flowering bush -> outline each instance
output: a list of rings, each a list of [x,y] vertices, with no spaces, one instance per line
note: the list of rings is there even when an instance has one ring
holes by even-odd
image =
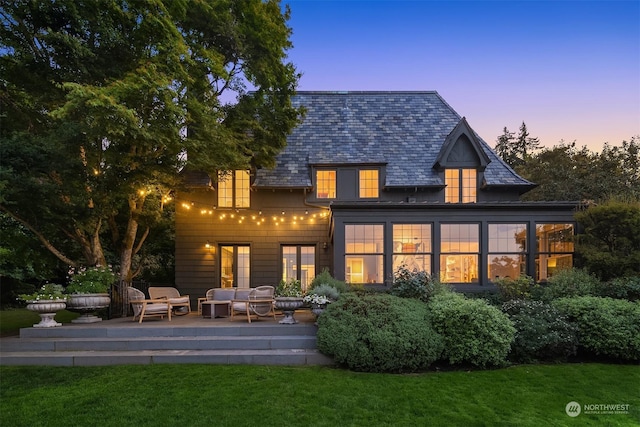
[[[63,293],[64,289],[62,285],[48,283],[48,284],[43,285],[40,289],[33,293],[29,294],[21,294],[18,298],[27,302],[32,301],[57,300],[66,300],[66,297]]]
[[[312,304],[323,305],[332,302],[329,298],[323,295],[319,295],[314,293],[315,294],[310,294],[306,295],[303,299],[304,302]]]
[[[299,280],[291,280],[287,281],[281,280],[275,291],[275,297],[302,297],[303,295],[301,284]]]
[[[547,361],[564,360],[576,353],[578,341],[577,327],[569,322],[567,318],[551,305],[539,301],[519,300],[514,299],[502,304],[502,311],[508,315],[516,330],[515,338],[511,347],[510,358],[516,362],[530,363],[541,360]]]
[[[66,290],[70,294],[104,293],[108,292],[110,287],[117,279],[117,275],[111,271],[109,267],[96,266],[87,268],[83,267],[76,271],[73,267],[69,271],[70,283]]]

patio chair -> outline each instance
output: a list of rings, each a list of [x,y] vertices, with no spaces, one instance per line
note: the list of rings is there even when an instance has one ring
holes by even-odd
[[[273,286],[261,286],[247,291],[237,289],[235,299],[231,301],[231,319],[233,320],[234,314],[239,313],[246,314],[248,322],[251,323],[251,316],[261,317],[272,316],[276,320],[274,295],[275,289]]]
[[[138,318],[140,324],[145,317],[159,317],[164,318],[165,314],[171,322],[171,306],[167,299],[160,300],[146,299],[143,292],[133,287],[128,287],[127,290],[129,301],[131,303],[134,315],[132,320],[134,321]]]
[[[189,295],[180,295],[179,291],[174,287],[149,287],[148,290],[151,299],[167,299],[169,302],[176,315],[180,315],[187,314],[191,312]],[[186,307],[186,309],[175,310],[176,307]]]

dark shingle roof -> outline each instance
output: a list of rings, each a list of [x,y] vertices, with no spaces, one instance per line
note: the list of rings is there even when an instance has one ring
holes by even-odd
[[[304,106],[306,110],[305,118],[288,138],[287,147],[278,155],[275,169],[258,169],[255,183],[256,187],[289,188],[311,187],[311,165],[366,164],[386,164],[386,187],[413,187],[442,186],[442,182],[433,166],[446,138],[462,118],[434,91],[423,92],[298,92],[293,99],[294,106]],[[500,160],[487,144],[478,137],[490,161],[485,172],[486,185],[531,185]]]

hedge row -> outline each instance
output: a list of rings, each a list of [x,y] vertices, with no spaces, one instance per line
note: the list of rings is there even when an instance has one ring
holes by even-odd
[[[414,298],[403,298],[386,294],[345,294],[336,302],[331,304],[318,319],[318,348],[324,353],[334,358],[335,362],[352,370],[375,372],[408,372],[424,370],[438,360],[452,364],[473,365],[478,367],[501,366],[509,362],[525,362],[565,360],[578,352],[586,356],[599,355],[625,360],[640,361],[640,303],[603,297],[582,296],[558,299],[551,304],[539,301],[513,300],[498,308],[481,299],[469,299],[460,294],[444,292],[432,296],[427,303]]]

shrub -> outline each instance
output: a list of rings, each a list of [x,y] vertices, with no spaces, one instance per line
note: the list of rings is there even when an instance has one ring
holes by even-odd
[[[449,290],[446,284],[442,284],[438,279],[429,274],[424,271],[411,271],[404,265],[399,267],[394,276],[393,286],[389,292],[393,295],[404,298],[414,298],[426,302],[435,295]]]
[[[328,268],[324,268],[321,273],[315,276],[311,282],[307,291],[313,293],[312,291],[318,286],[322,284],[326,284],[338,290],[339,293],[342,293],[350,291],[350,287],[343,281],[333,278],[329,272]]]
[[[425,369],[440,357],[443,347],[442,337],[432,329],[428,310],[425,304],[415,300],[403,299],[387,294],[365,294],[360,296],[348,293],[342,295],[338,301],[329,305],[318,321],[317,344],[320,351],[334,358],[335,362],[356,371],[379,372],[410,372]]]
[[[434,329],[444,337],[444,347],[443,358],[453,364],[462,363],[470,363],[474,365],[483,367],[489,365],[504,365],[515,334],[515,330],[507,315],[503,313],[497,308],[480,299],[468,299],[458,293],[436,295],[429,303]]]
[[[522,275],[515,279],[509,278],[499,278],[494,280],[494,283],[497,287],[504,301],[507,301],[517,299],[527,299],[531,298],[532,292],[535,288],[539,287],[531,276]]]
[[[599,296],[621,299],[625,299],[631,301],[636,301],[640,300],[640,276],[634,276],[632,277],[616,278],[602,285],[599,289]]]
[[[570,321],[576,324],[578,328],[579,348],[587,352],[616,358],[636,361],[640,360],[640,303],[603,297],[582,296],[582,297],[564,298],[554,301],[553,305],[566,315]]]
[[[597,295],[598,289],[601,285],[600,281],[594,276],[589,274],[586,270],[572,268],[570,269],[564,269],[559,271],[549,278],[548,284],[541,289],[538,298],[544,301],[548,302],[558,298],[578,296],[592,296]]]
[[[513,362],[528,363],[538,361],[546,361],[565,360],[576,353],[577,343],[577,327],[572,324],[554,307],[541,301],[521,300],[511,300],[502,305],[502,310],[508,315],[516,330],[515,337],[509,357]]]

